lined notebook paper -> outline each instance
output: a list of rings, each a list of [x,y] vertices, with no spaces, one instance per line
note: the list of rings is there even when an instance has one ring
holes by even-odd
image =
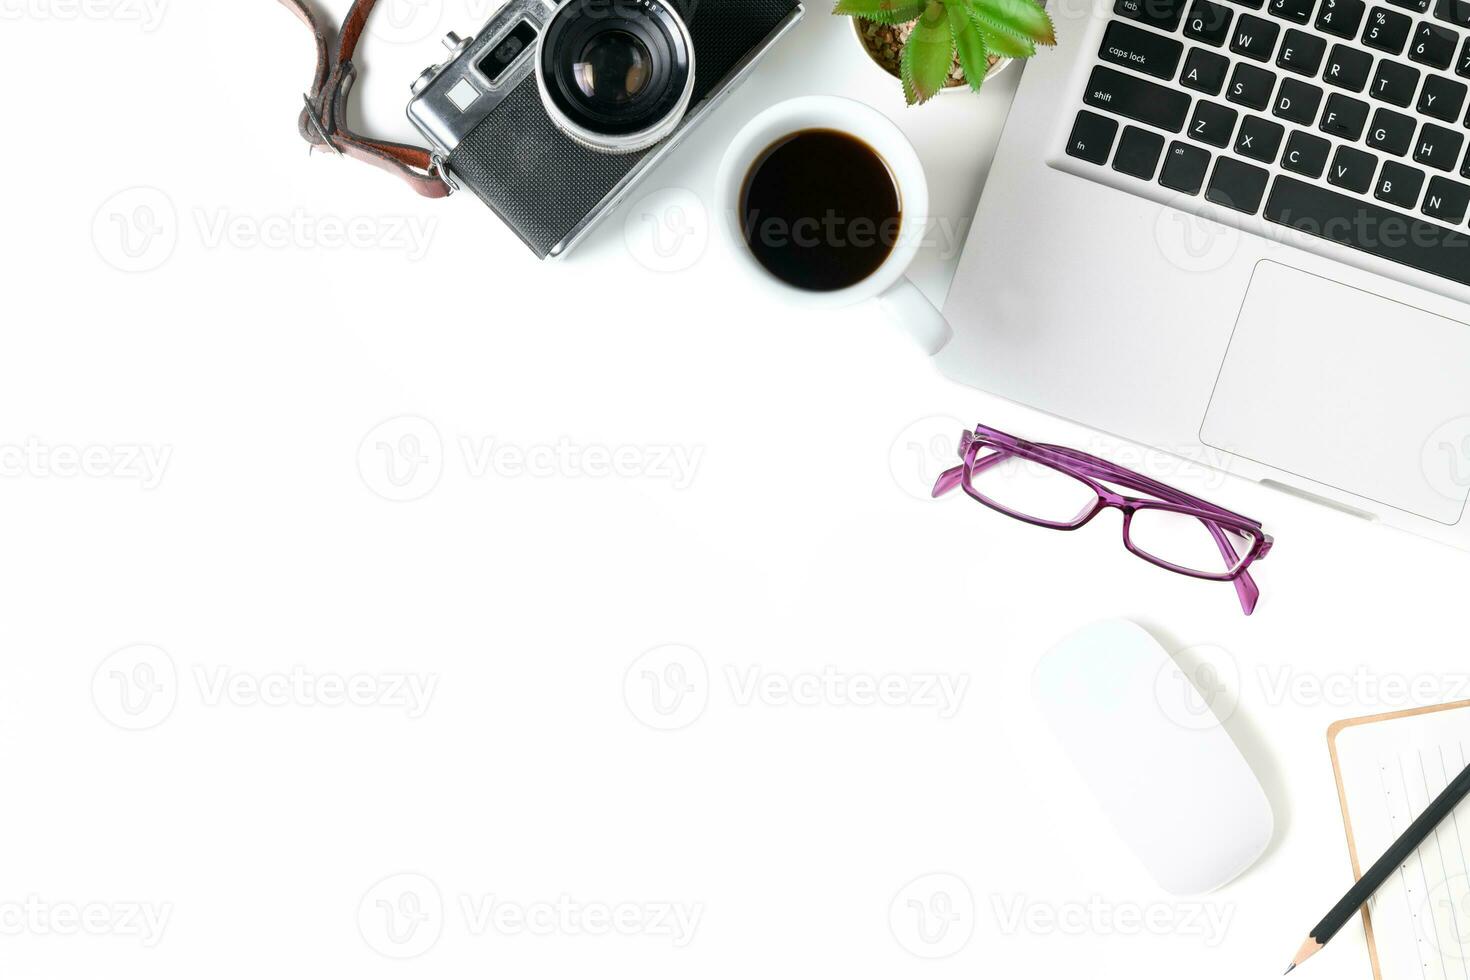
[[[1470,701],[1439,708],[1359,719],[1332,727],[1330,738],[1355,874],[1361,876],[1470,762]],[[1365,916],[1375,975],[1380,980],[1470,980],[1470,800],[1453,813],[1370,901]]]

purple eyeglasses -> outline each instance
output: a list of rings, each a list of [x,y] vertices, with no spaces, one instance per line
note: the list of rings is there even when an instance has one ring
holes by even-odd
[[[1037,526],[1066,531],[1080,529],[1109,506],[1123,513],[1123,536],[1126,549],[1149,563],[1179,574],[1207,580],[1233,582],[1246,616],[1254,611],[1260,592],[1247,569],[1269,553],[1274,540],[1254,521],[1102,459],[1056,445],[1031,443],[984,426],[963,433],[958,452],[964,463],[941,474],[932,493],[936,498],[959,487],[978,502],[1009,516]],[[1104,483],[1144,493],[1147,497],[1128,497],[1112,491]]]

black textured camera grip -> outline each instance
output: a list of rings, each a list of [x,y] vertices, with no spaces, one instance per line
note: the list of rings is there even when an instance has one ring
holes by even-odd
[[[560,132],[543,110],[534,75],[521,82],[504,103],[460,144],[448,161],[452,172],[507,223],[541,259],[546,257],[584,221],[650,151],[617,157],[585,148]],[[752,50],[758,48],[799,5],[798,0],[674,0],[690,26],[698,59],[693,104],[702,102]]]

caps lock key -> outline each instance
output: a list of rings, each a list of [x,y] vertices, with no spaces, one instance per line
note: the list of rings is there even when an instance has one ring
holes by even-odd
[[[1099,58],[1166,80],[1172,79],[1183,53],[1183,45],[1179,41],[1114,20],[1109,25],[1102,42]]]

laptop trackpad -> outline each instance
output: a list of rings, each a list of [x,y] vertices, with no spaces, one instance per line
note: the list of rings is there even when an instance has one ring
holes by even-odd
[[[1470,492],[1470,326],[1345,285],[1267,261],[1257,265],[1200,434],[1206,445],[1448,525],[1458,523]]]

